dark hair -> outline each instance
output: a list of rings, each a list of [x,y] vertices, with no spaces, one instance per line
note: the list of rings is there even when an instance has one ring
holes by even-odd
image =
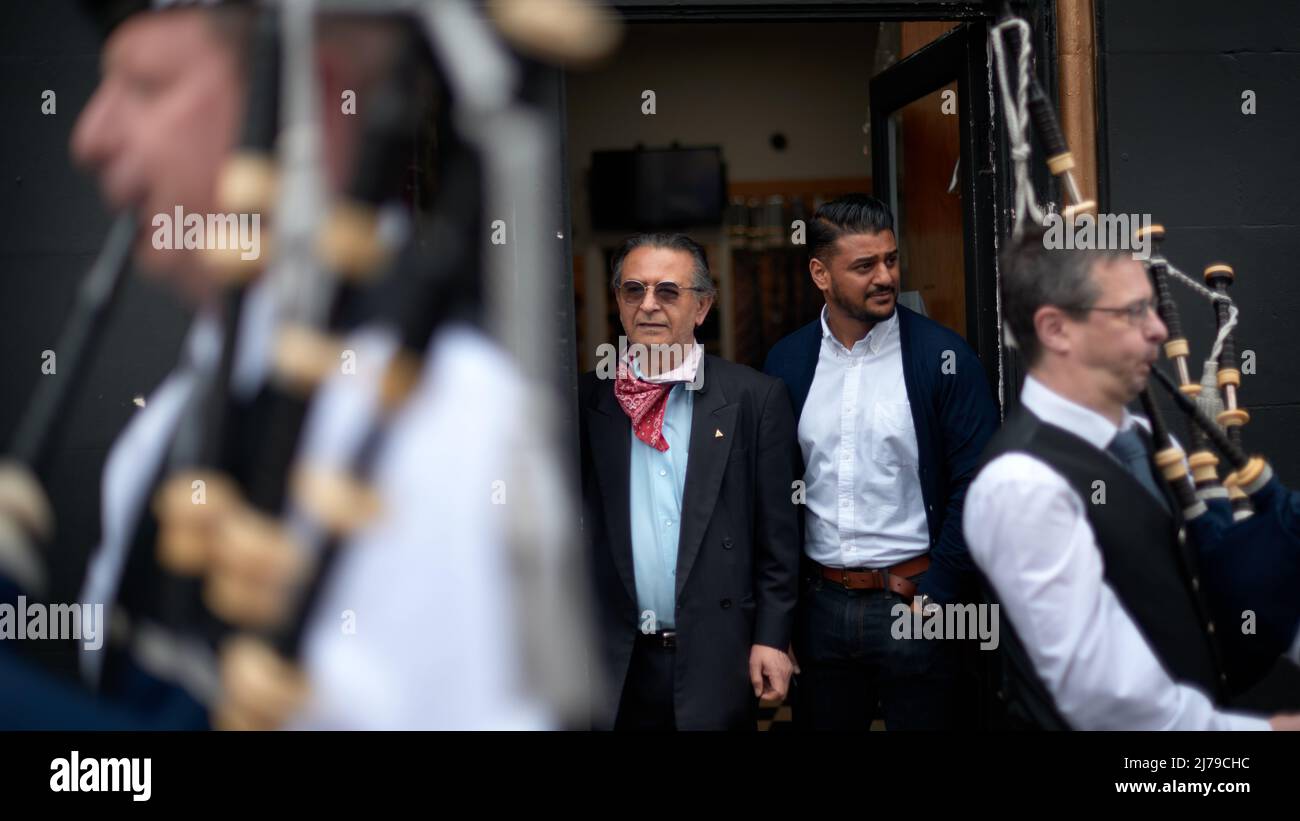
[[[621,282],[623,264],[627,256],[636,249],[645,247],[685,252],[691,256],[694,262],[692,287],[701,289],[701,295],[713,296],[716,292],[708,266],[705,249],[697,242],[684,233],[664,233],[648,232],[631,235],[625,239],[614,254],[611,263],[613,288],[618,288]]]
[[[809,257],[824,258],[831,251],[839,237],[846,234],[877,233],[894,228],[894,218],[886,205],[875,197],[855,192],[827,202],[818,207],[808,228]]]
[[[1042,348],[1034,326],[1034,315],[1042,306],[1054,306],[1075,317],[1080,317],[1100,296],[1097,285],[1091,274],[1096,266],[1131,257],[1128,251],[1110,250],[1053,249],[1046,246],[1044,229],[1035,226],[1026,229],[1020,237],[1013,239],[1002,252],[1000,266],[1003,316],[1028,366],[1033,366],[1041,358]]]

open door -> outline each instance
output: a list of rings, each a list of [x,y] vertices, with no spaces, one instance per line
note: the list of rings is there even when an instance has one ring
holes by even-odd
[[[995,238],[1000,193],[994,161],[994,114],[987,53],[987,25],[982,21],[962,24],[870,79],[872,165],[874,194],[893,209],[901,255],[901,303],[919,302],[929,316],[963,335],[979,355],[993,390],[1001,399]]]

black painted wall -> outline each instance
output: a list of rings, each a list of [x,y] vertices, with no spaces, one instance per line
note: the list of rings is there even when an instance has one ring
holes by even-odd
[[[59,532],[51,548],[53,561],[52,597],[66,601],[75,599],[87,556],[98,540],[100,472],[109,445],[135,409],[132,399],[150,392],[171,365],[188,320],[184,310],[159,287],[133,276],[105,335],[93,370],[80,376],[41,374],[41,351],[56,348],[56,338],[73,301],[76,287],[104,239],[109,220],[90,178],[72,167],[67,144],[76,118],[98,80],[98,36],[70,0],[0,4],[0,109],[5,117],[0,133],[0,441],[4,450],[37,379],[76,378],[75,404],[46,485],[55,505]],[[42,93],[55,91],[56,113],[42,114]]]
[[[1183,271],[1199,280],[1205,266],[1220,260],[1232,265],[1238,278],[1232,290],[1241,311],[1237,349],[1255,351],[1257,373],[1243,376],[1242,398],[1252,417],[1243,434],[1248,449],[1266,454],[1287,485],[1300,484],[1300,346],[1295,335],[1300,326],[1300,85],[1300,3],[1273,0],[1098,0],[1099,96],[1102,208],[1111,213],[1149,213],[1167,229],[1166,256]],[[1178,299],[1194,358],[1204,358],[1213,342],[1214,321],[1210,304],[1180,287]],[[1256,114],[1243,114],[1243,91],[1255,92]]]

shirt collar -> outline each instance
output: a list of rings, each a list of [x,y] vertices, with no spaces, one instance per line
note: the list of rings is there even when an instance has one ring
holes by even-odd
[[[630,355],[627,357],[632,366],[634,375],[637,379],[655,384],[683,382],[688,383],[694,383],[703,358],[703,346],[693,340],[692,346],[687,352],[683,362],[677,367],[653,377],[644,376],[636,359]]]
[[[1129,412],[1127,408],[1123,409],[1121,422],[1118,427],[1104,416],[1091,409],[1058,394],[1032,376],[1026,376],[1021,393],[1021,403],[1044,421],[1070,431],[1099,449],[1105,449],[1119,432],[1128,430],[1133,424],[1144,421]]]
[[[841,352],[857,355],[861,355],[869,350],[872,354],[878,353],[885,341],[898,325],[898,310],[897,305],[889,318],[876,323],[865,337],[856,341],[851,350],[844,347],[830,330],[827,318],[827,306],[824,305],[820,316],[823,340],[828,340],[835,349]]]

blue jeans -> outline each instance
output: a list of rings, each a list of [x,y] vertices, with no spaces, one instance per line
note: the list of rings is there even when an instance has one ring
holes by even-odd
[[[802,672],[797,678],[792,718],[797,729],[867,731],[875,717],[882,716],[888,730],[954,730],[962,726],[961,657],[958,642],[936,639],[894,639],[890,629],[896,617],[890,610],[907,600],[889,590],[850,590],[821,577],[805,573],[795,625],[795,653]]]

